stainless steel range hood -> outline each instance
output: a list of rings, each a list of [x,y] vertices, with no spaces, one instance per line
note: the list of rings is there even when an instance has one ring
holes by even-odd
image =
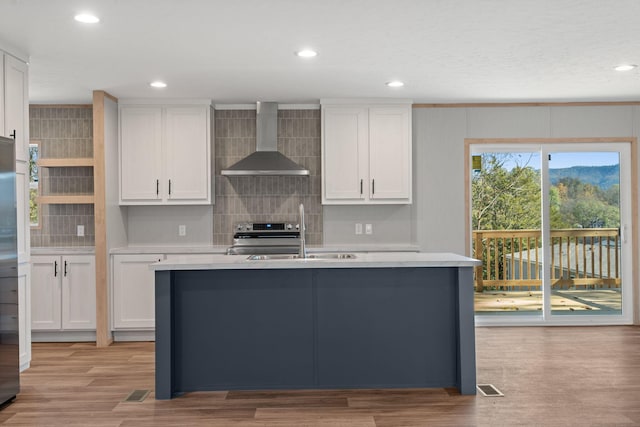
[[[274,102],[258,102],[257,107],[257,115],[256,132],[257,142],[256,147],[257,151],[227,168],[221,171],[221,175],[232,176],[309,176],[309,171],[296,163],[277,151],[277,120],[278,104]]]

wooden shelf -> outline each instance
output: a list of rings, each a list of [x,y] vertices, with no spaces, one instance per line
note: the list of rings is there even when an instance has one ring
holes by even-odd
[[[37,161],[38,166],[43,167],[75,167],[94,166],[94,162],[93,158],[42,158]]]
[[[94,195],[90,194],[61,194],[57,195],[37,196],[37,203],[42,205],[47,204],[94,204]]]

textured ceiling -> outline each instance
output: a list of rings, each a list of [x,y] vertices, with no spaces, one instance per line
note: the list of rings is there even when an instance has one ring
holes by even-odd
[[[640,100],[640,68],[624,73],[614,71],[612,66],[622,63],[640,64],[640,0],[629,0],[191,0],[1,0],[0,5],[0,46],[28,54],[30,63],[30,102],[35,103],[89,103],[93,89],[102,89],[117,97],[187,97],[210,98],[217,103],[246,103],[258,100],[288,103],[307,103],[330,97],[404,97],[419,102],[619,101]],[[102,21],[94,27],[74,22],[73,15],[86,9],[97,14]],[[292,52],[310,45],[320,53],[311,61],[296,57]],[[149,81],[162,78],[170,86],[159,91],[148,87]],[[390,89],[384,83],[395,78],[405,82],[404,88]]]

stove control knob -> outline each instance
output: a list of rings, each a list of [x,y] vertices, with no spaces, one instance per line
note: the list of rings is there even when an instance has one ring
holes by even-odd
[[[241,224],[237,224],[236,226],[236,230],[238,231],[242,231],[243,227],[243,225]]]
[[[291,230],[293,229],[293,225],[291,224],[286,224],[286,228],[287,230]]]
[[[300,229],[300,225],[298,224],[296,224],[295,229],[299,231]]]

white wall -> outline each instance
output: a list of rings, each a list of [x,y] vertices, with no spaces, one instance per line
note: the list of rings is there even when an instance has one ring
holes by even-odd
[[[204,246],[213,244],[213,206],[128,206],[128,246]],[[178,236],[178,225],[186,225],[186,236]]]
[[[412,217],[412,209],[410,205],[348,206],[332,206],[323,206],[323,242],[324,246],[339,245],[407,245],[415,241],[412,229],[413,224]],[[355,235],[355,223],[363,223],[363,234]],[[369,235],[364,233],[364,227],[367,223],[372,224],[373,234]]]
[[[464,171],[463,167],[464,157],[464,145],[459,142],[464,140],[467,119],[465,109],[416,109],[413,114],[414,168],[414,217],[417,241],[421,251],[446,251],[464,254]]]

